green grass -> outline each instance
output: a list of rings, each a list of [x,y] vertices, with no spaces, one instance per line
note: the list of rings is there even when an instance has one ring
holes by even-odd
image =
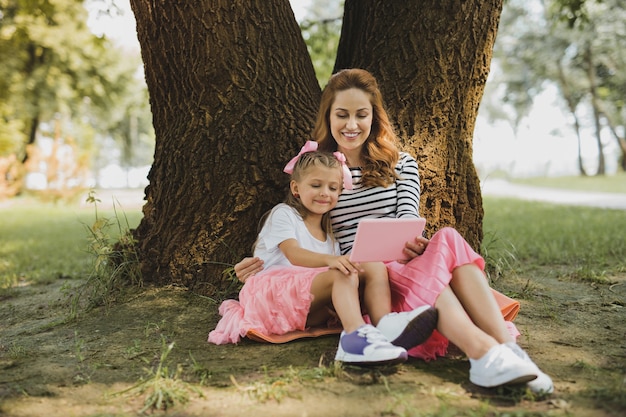
[[[483,203],[485,214],[483,222],[483,250],[489,264],[499,273],[514,269],[529,271],[537,267],[551,266],[556,273],[561,273],[577,279],[605,282],[613,273],[625,271],[626,241],[623,234],[626,229],[626,213],[622,210],[611,210],[525,201],[507,198],[483,197]],[[575,191],[594,191],[626,194],[626,173],[621,172],[610,176],[511,179],[513,183]]]
[[[550,204],[488,197],[483,199],[485,214],[483,226],[485,237],[483,246],[491,239],[495,242],[488,247],[492,257],[497,258],[512,254],[521,266],[528,267],[550,265],[559,266],[566,265],[571,268],[597,275],[607,272],[613,272],[623,267],[626,256],[626,240],[623,235],[626,228],[626,213],[621,210],[611,210]]]
[[[79,208],[75,205],[68,205],[45,203],[34,200],[17,201],[0,208],[0,290],[23,283],[48,283],[60,278],[85,278],[93,268],[93,255],[88,252],[88,227],[94,223],[96,217],[94,208]],[[122,207],[117,210],[117,215],[126,217],[131,228],[138,226],[142,214],[138,208],[126,213]],[[104,210],[98,209],[98,217],[116,219],[116,213],[112,210]],[[115,235],[116,230],[112,229],[110,234]]]
[[[515,183],[541,187],[545,187],[572,190],[590,191],[616,193],[621,193],[626,194],[626,172],[621,172],[614,175],[604,176],[594,176],[582,177],[578,176],[562,177],[554,177],[544,178],[544,177],[520,179],[512,179],[511,181]]]

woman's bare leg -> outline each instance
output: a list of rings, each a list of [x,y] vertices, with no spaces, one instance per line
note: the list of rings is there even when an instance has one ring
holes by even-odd
[[[454,270],[452,279],[450,285],[456,297],[475,325],[494,338],[500,343],[514,342],[513,338],[508,331],[503,317],[499,307],[494,297],[483,272],[474,264],[469,264],[458,267]]]
[[[492,347],[498,344],[498,341],[475,325],[466,312],[463,306],[458,299],[452,290],[448,285],[440,294],[435,303],[435,306],[439,312],[439,317],[437,330],[452,343],[458,347],[470,358],[477,359],[483,356]]]

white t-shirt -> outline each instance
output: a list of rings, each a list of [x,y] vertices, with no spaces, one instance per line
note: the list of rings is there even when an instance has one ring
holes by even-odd
[[[300,247],[314,252],[335,255],[340,255],[339,243],[332,240],[328,235],[325,241],[321,241],[312,236],[306,227],[303,220],[297,211],[293,208],[281,202],[271,210],[259,234],[255,249],[254,254],[264,261],[264,270],[276,265],[293,266],[279,249],[278,245],[288,239],[295,239],[298,243]]]

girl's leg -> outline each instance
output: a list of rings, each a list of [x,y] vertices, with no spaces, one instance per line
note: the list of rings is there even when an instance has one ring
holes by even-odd
[[[427,305],[406,313],[391,313],[391,299],[389,283],[385,265],[381,263],[368,263],[362,265],[365,271],[360,277],[355,274],[348,276],[336,270],[331,270],[317,275],[313,280],[310,291],[313,296],[307,320],[307,326],[323,324],[330,318],[329,307],[332,305],[346,332],[352,332],[365,323],[362,313],[359,289],[363,286],[364,300],[367,314],[374,325],[378,325],[382,318],[386,317],[385,326],[379,329],[393,342],[398,342],[397,346],[413,347],[423,342],[433,331],[437,322],[437,312]]]
[[[467,264],[457,268],[453,271],[450,286],[456,297],[471,319],[478,327],[491,336],[499,343],[504,343],[515,342],[507,329],[499,307],[493,295],[486,279],[482,271],[474,264]]]
[[[406,360],[408,356],[404,348],[392,345],[378,329],[365,323],[361,311],[359,292],[359,278],[357,273],[346,275],[336,270],[330,270],[315,276],[310,289],[313,298],[307,323],[313,319],[317,319],[321,310],[327,310],[330,299],[337,314],[342,323],[344,330],[341,335],[335,360],[355,364],[373,364],[394,363]]]
[[[423,305],[410,311],[395,313],[391,313],[391,290],[386,265],[381,262],[373,262],[360,265],[365,271],[360,275],[364,289],[363,295],[366,311],[371,321],[394,345],[403,347],[408,350],[425,342],[430,336],[437,325],[437,311],[429,305]]]
[[[371,322],[376,326],[381,318],[391,312],[391,294],[388,276],[385,264],[378,262],[373,262],[369,263],[365,263],[361,265],[364,270],[359,276],[360,280],[363,285],[363,300],[365,309],[370,318]]]
[[[307,326],[316,325],[325,322],[330,316],[328,308],[331,303],[346,332],[350,333],[366,323],[362,316],[359,295],[359,279],[357,274],[346,275],[336,270],[331,270],[318,274],[313,280],[310,291],[314,298],[311,304],[310,311],[307,320]]]

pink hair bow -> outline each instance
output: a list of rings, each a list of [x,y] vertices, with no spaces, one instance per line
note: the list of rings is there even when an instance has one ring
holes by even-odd
[[[288,174],[292,174],[296,163],[301,155],[305,153],[317,151],[318,147],[318,143],[314,141],[307,141],[301,149],[299,153],[288,162],[283,171]],[[346,164],[346,158],[344,154],[340,152],[333,152],[334,157],[341,162],[343,175],[343,188],[349,190],[353,189],[351,173]]]
[[[346,158],[344,154],[337,151],[333,153],[333,154],[337,160],[341,162],[343,173],[343,185],[344,189],[352,190],[353,186],[351,173],[346,163]]]
[[[301,155],[305,153],[317,151],[318,147],[318,143],[314,141],[307,141],[301,149],[299,153],[288,162],[283,171],[288,174],[292,174],[296,163]]]

